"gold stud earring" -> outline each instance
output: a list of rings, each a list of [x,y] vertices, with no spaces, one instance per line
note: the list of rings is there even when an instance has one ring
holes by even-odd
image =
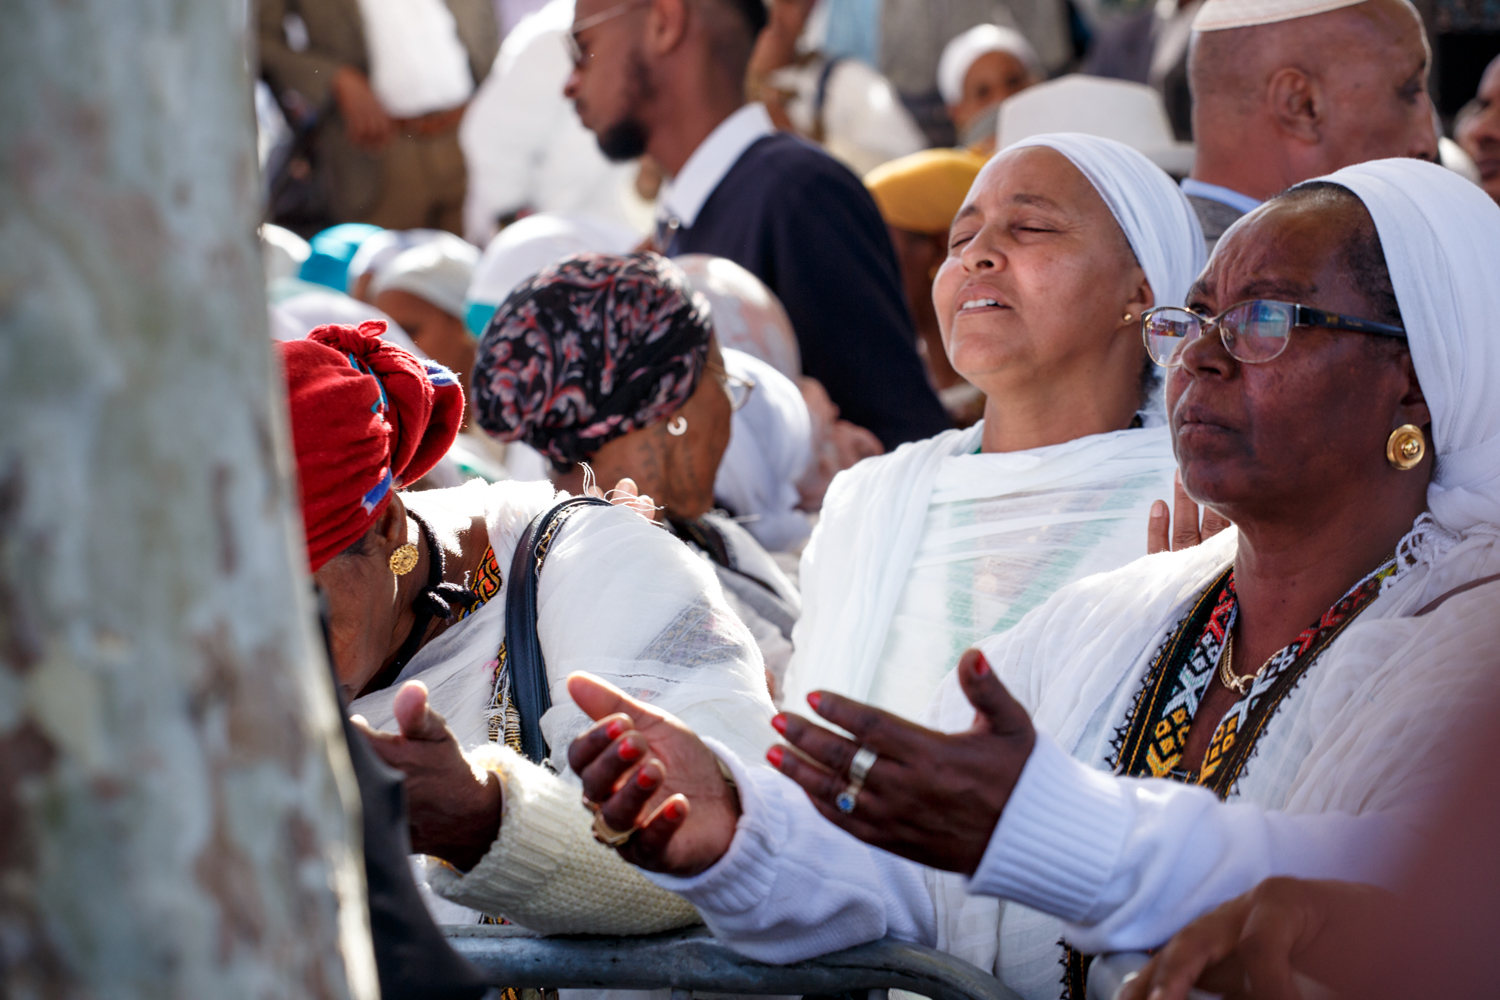
[[[1408,471],[1420,463],[1425,455],[1426,445],[1425,436],[1420,428],[1411,424],[1405,424],[1393,431],[1388,438],[1386,449],[1386,457],[1392,467],[1401,471]]]
[[[1127,311],[1123,316],[1122,321],[1124,323],[1129,323],[1133,321],[1135,317],[1132,313]]]
[[[688,423],[685,417],[678,415],[671,420],[666,427],[669,434],[680,437],[686,434],[688,427]]]
[[[418,549],[413,543],[408,542],[398,547],[390,556],[388,561],[389,567],[395,576],[399,577],[409,574],[418,564]]]

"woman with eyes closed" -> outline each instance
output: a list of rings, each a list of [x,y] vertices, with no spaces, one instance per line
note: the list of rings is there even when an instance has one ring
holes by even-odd
[[[1141,343],[1141,315],[1154,305],[1178,305],[1205,261],[1201,234],[1190,205],[1169,177],[1136,151],[1107,139],[1071,134],[1037,137],[1004,150],[981,170],[951,228],[949,253],[931,290],[945,349],[955,370],[987,395],[983,421],[968,429],[948,432],[863,462],[838,476],[828,491],[819,524],[802,558],[803,615],[795,629],[783,703],[798,707],[811,690],[831,690],[907,716],[921,709],[966,647],[1006,629],[1066,583],[1121,566],[1143,554],[1142,535],[1153,499],[1169,496],[1175,466],[1161,405],[1159,377]]]

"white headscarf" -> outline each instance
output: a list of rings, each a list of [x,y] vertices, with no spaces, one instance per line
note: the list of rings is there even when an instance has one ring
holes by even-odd
[[[1441,166],[1413,159],[1386,159],[1349,167],[1321,179],[1351,190],[1368,209],[1378,233],[1407,335],[1413,363],[1431,413],[1436,465],[1427,500],[1434,518],[1449,531],[1462,532],[1481,524],[1500,524],[1500,406],[1493,401],[1494,386],[1500,382],[1500,207],[1479,188]]]
[[[937,69],[937,84],[943,101],[950,105],[959,103],[963,96],[963,88],[968,72],[980,57],[991,52],[999,52],[1013,55],[1024,66],[1032,81],[1045,79],[1046,73],[1035,50],[1025,36],[1013,28],[989,23],[982,23],[956,36],[946,44],[941,54]]]
[[[641,236],[622,225],[594,217],[561,213],[537,213],[517,221],[500,232],[485,249],[476,267],[466,295],[465,318],[471,332],[478,338],[498,306],[525,280],[561,258],[584,252],[626,254],[640,242]]]
[[[1201,227],[1189,202],[1175,181],[1141,153],[1117,141],[1079,133],[1056,133],[1023,139],[1002,151],[1040,145],[1064,154],[1095,188],[1121,227],[1154,293],[1155,305],[1182,305],[1192,284],[1207,262]]]
[[[372,281],[395,258],[408,249],[445,238],[457,238],[442,230],[428,229],[397,230],[386,229],[372,235],[360,243],[348,265],[345,290],[352,295],[360,278],[369,273]]]
[[[731,348],[722,348],[723,361],[729,374],[754,381],[755,387],[743,408],[734,413],[730,440],[716,473],[714,495],[742,520],[743,525],[762,546],[771,551],[787,551],[800,545],[811,532],[811,521],[796,508],[801,499],[796,486],[812,457],[811,418],[798,386],[763,360]]]
[[[479,249],[456,236],[444,232],[439,237],[403,251],[381,267],[375,276],[370,289],[373,298],[387,291],[404,291],[423,299],[453,316],[463,318],[465,310],[465,297],[480,257]]]
[[[1102,481],[1160,475],[1163,486],[1170,481],[1171,456],[1165,431],[1159,428],[1093,435],[1047,448],[1009,454],[976,456],[983,425],[900,446],[894,453],[865,461],[836,477],[826,496],[820,522],[802,558],[801,579],[804,607],[793,637],[796,650],[785,681],[785,705],[796,706],[808,691],[824,687],[864,701],[870,696],[905,588],[924,539],[935,495],[1001,498],[1045,490],[1083,490]],[[1065,155],[1095,187],[1122,228],[1152,288],[1157,305],[1180,305],[1205,261],[1204,240],[1191,206],[1168,176],[1138,152],[1113,140],[1078,134],[1036,136],[1009,148],[1043,145]],[[1053,586],[1061,585],[1078,560],[1059,555],[1059,542],[1049,535],[1034,546],[1038,555],[1049,549],[1062,567]],[[1112,565],[1119,566],[1143,550],[1137,534],[1113,550]],[[1159,396],[1143,414],[1149,427],[1162,421]],[[959,488],[953,493],[935,493],[939,482]],[[963,466],[982,465],[981,472],[971,477]],[[912,715],[921,704],[902,705]],[[978,482],[986,471],[994,473],[988,482]],[[986,181],[982,171],[975,187]]]

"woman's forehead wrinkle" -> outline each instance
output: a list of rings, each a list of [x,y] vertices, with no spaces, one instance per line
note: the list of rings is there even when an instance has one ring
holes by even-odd
[[[1010,200],[1017,204],[1050,208],[1063,208],[1062,204],[1054,199],[1044,195],[1021,192],[1012,195]]]

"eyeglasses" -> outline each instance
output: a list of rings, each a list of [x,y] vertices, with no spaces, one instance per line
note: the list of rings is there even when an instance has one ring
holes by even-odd
[[[1215,317],[1206,317],[1185,308],[1166,306],[1147,310],[1142,317],[1143,338],[1150,358],[1160,366],[1171,367],[1181,364],[1183,351],[1212,327],[1217,327],[1224,347],[1231,356],[1242,363],[1257,364],[1272,360],[1285,352],[1293,327],[1314,327],[1406,339],[1406,332],[1399,327],[1291,303],[1268,300],[1252,300],[1233,305]]]
[[[731,399],[731,412],[738,412],[747,404],[757,384],[753,379],[730,374],[727,370],[717,365],[711,364],[709,368],[713,375],[718,379]]]
[[[580,69],[593,54],[582,51],[578,36],[583,32],[622,15],[651,1],[649,0],[628,0],[595,15],[574,23],[569,31],[564,36],[564,41],[573,66]]]

